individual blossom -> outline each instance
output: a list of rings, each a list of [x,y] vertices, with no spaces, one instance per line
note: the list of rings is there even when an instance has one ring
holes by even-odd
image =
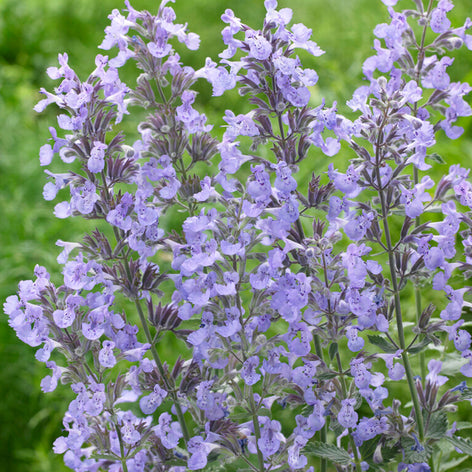
[[[167,392],[163,389],[157,384],[154,387],[152,392],[148,395],[141,398],[139,403],[142,412],[148,415],[153,414],[160,405],[165,397],[167,396]]]
[[[442,386],[449,379],[445,376],[439,375],[442,367],[442,362],[437,360],[431,359],[428,364],[428,373],[425,379],[432,384],[438,386]]]
[[[172,418],[170,414],[165,412],[160,415],[159,420],[157,425],[153,428],[156,435],[160,440],[163,446],[168,449],[173,449],[177,446],[180,439],[183,436],[181,430],[180,424],[176,421],[172,421]]]
[[[304,447],[308,440],[300,436],[295,436],[294,440],[293,445],[288,448],[288,463],[291,468],[296,470],[305,467],[307,463],[307,458],[299,453],[303,447]]]
[[[197,470],[205,468],[207,464],[207,458],[212,449],[214,449],[216,445],[205,441],[201,436],[194,436],[188,441],[187,446],[190,456],[187,463],[187,467],[191,470]]]
[[[241,376],[247,385],[254,385],[260,380],[261,376],[256,370],[256,368],[259,364],[259,358],[256,356],[252,356],[246,360],[243,364],[241,372]]]
[[[337,416],[338,422],[345,428],[353,428],[357,425],[358,415],[353,408],[356,403],[356,399],[344,399],[341,403],[341,407]]]
[[[258,419],[260,423],[261,427],[261,436],[257,442],[258,446],[262,453],[266,458],[274,454],[278,451],[281,442],[285,442],[285,438],[281,431],[281,423],[275,420],[271,420],[266,416],[259,416]]]
[[[103,346],[99,353],[99,358],[100,364],[104,367],[114,367],[117,361],[114,355],[113,350],[115,346],[115,342],[107,340],[103,342]]]
[[[431,200],[431,196],[424,191],[433,187],[434,183],[430,177],[425,176],[420,183],[415,186],[411,191],[400,185],[401,192],[400,202],[405,205],[405,214],[411,218],[415,218],[423,213],[423,203]]]
[[[98,141],[94,142],[94,146],[91,151],[87,164],[89,170],[94,173],[100,173],[104,168],[105,164],[104,160],[105,154],[106,148],[107,150],[107,145]]]

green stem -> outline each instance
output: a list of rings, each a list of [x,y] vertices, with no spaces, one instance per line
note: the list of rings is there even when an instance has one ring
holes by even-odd
[[[419,288],[415,287],[415,295],[416,317],[416,321],[418,325],[419,321],[419,320],[422,313],[421,298],[421,294]],[[421,376],[423,380],[423,382],[427,375],[426,364],[426,357],[424,351],[421,351],[419,354]]]
[[[164,381],[167,390],[170,394],[172,398],[179,422],[181,426],[184,439],[186,443],[190,440],[190,435],[185,420],[175,388],[174,382],[166,374],[166,373],[155,346],[147,323],[142,309],[139,300],[135,299],[135,303],[139,316],[147,341],[151,346],[151,351],[153,358],[155,361],[160,374]]]
[[[255,472],[259,472],[259,469],[246,457],[242,454],[239,457],[245,461],[251,469]]]
[[[120,447],[121,463],[123,470],[123,472],[128,472],[124,451],[123,441],[122,438],[120,429],[116,423],[114,424],[117,435]]]
[[[254,393],[251,385],[249,388],[249,402],[251,410],[255,436],[256,438],[256,446],[258,458],[260,472],[264,472],[265,470],[263,455],[259,447],[258,441],[261,438],[261,434],[259,425],[259,421],[257,415],[256,406],[254,400]]]
[[[262,452],[260,449],[258,442],[261,436],[256,406],[254,400],[254,393],[252,385],[246,387],[247,388],[249,399],[248,403],[251,411],[251,415],[253,423],[256,447],[258,459],[259,469],[260,472],[265,472],[264,460]],[[242,318],[242,305],[239,291],[240,287],[239,282],[236,287],[236,302],[240,315],[240,322],[242,327],[240,331],[241,343],[241,352],[244,362],[248,359],[246,353],[249,349],[249,344],[244,331],[244,321]],[[233,269],[239,273],[236,260],[233,261]]]
[[[261,433],[258,419],[256,406],[254,400],[254,392],[252,386],[248,386],[249,401],[249,405],[251,412],[252,421],[253,421],[254,432],[256,439],[256,447],[260,472],[265,472],[264,460],[262,452],[260,449],[258,442],[261,437]],[[247,351],[248,348],[248,343],[242,328],[241,333],[241,337],[242,343]],[[247,357],[243,349],[242,353],[244,358],[246,361]],[[239,292],[237,296],[239,299]]]
[[[316,355],[319,357],[322,362],[324,362],[322,349],[320,340],[319,335],[315,334],[314,337],[314,342]],[[328,426],[326,420],[323,427],[320,431],[320,442],[327,443],[327,430]],[[327,472],[327,459],[320,458],[320,472]]]
[[[356,472],[362,472],[362,467],[360,461],[359,455],[352,435],[352,429],[348,427],[348,436],[350,445],[354,455],[354,459],[355,467]],[[341,377],[341,384],[343,396],[345,400],[347,397],[347,388],[345,379],[343,374]],[[344,372],[343,371],[342,362],[338,351],[336,355],[337,366],[340,373]]]
[[[187,443],[190,439],[190,435],[185,420],[178,397],[175,390],[175,386],[171,379],[168,379],[158,353],[156,349],[154,340],[151,334],[139,300],[135,299],[135,303],[141,323],[147,341],[151,347],[151,352],[160,373],[164,381],[167,390],[170,394],[174,403],[175,408],[179,423],[181,427],[185,443]],[[125,259],[125,269],[130,280],[131,276],[128,261]],[[116,240],[118,243],[120,240],[118,230],[114,226],[113,228]],[[122,252],[123,257],[125,258],[124,250]]]
[[[400,347],[402,350],[402,358],[405,369],[410,392],[414,406],[416,422],[417,422],[419,436],[421,443],[424,439],[424,433],[423,420],[411,367],[406,347],[400,298],[395,269],[395,260],[388,220],[388,211],[383,190],[379,168],[378,164],[380,160],[379,151],[380,147],[377,145],[377,158],[376,175],[379,195],[381,203],[384,231],[388,252],[390,274],[394,295],[394,308]]]
[[[415,79],[417,83],[419,82],[425,55],[425,40],[428,27],[428,23],[426,23],[423,29],[421,40],[418,50],[418,55]],[[418,323],[422,313],[421,294],[419,288],[415,285],[415,295],[416,317],[416,322]],[[425,354],[422,350],[419,354],[421,376],[424,381],[427,373],[426,368],[426,358]],[[415,187],[419,182],[419,174],[418,170],[414,165],[413,170],[413,177]],[[429,5],[425,16],[429,16],[431,12],[433,4],[433,0],[429,0]],[[415,228],[421,225],[420,216],[419,215],[415,219]],[[419,103],[415,102],[413,113],[416,116]]]

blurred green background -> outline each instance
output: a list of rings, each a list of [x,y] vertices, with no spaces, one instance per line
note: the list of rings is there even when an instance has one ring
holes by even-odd
[[[104,36],[103,30],[109,23],[107,16],[113,9],[125,6],[117,0],[0,0],[0,301],[15,293],[19,280],[31,278],[35,264],[43,264],[52,272],[60,271],[55,259],[60,250],[55,245],[56,239],[75,240],[83,233],[82,221],[63,221],[55,219],[52,212],[55,203],[43,201],[41,193],[46,180],[38,159],[38,149],[49,138],[48,127],[56,125],[54,109],[38,115],[31,109],[40,98],[38,91],[41,86],[50,89],[55,85],[45,74],[46,67],[56,64],[57,52],[68,52],[71,65],[83,80],[94,68],[94,56],[101,51],[97,49]],[[40,390],[40,381],[47,369],[34,359],[34,350],[18,341],[2,314],[0,323],[0,470],[11,471],[49,472],[66,470],[62,462],[62,456],[55,456],[51,450],[52,441],[60,435],[62,416],[70,399],[68,387],[59,386],[55,392],[45,395]],[[372,32],[376,24],[388,20],[387,10],[380,0],[292,0],[279,2],[280,7],[290,6],[294,11],[293,23],[302,22],[313,29],[313,38],[327,53],[319,58],[305,58],[304,65],[318,70],[320,81],[314,92],[315,103],[324,95],[328,104],[337,99],[340,111],[346,112],[345,102],[360,83],[362,61],[371,54]],[[200,34],[202,42],[199,52],[182,54],[184,60],[197,69],[202,66],[207,55],[215,59],[224,46],[220,38],[221,23],[220,17],[226,8],[232,8],[243,21],[256,28],[261,24],[265,11],[262,0],[177,0],[175,7],[179,22],[188,22],[190,30]],[[472,128],[470,119],[463,119],[460,124],[467,129],[462,138],[452,144],[439,141],[437,149],[448,163],[459,162],[469,167],[472,163]],[[236,105],[237,95],[209,100],[211,91],[208,86],[199,98],[209,118],[223,115],[226,107]],[[472,81],[472,53],[465,50],[457,52],[453,72],[454,80]],[[470,1],[457,1],[457,6],[451,16],[455,25],[459,26],[470,12]],[[131,2],[135,8],[153,11],[159,6],[157,0],[136,0]],[[318,159],[311,168],[327,167],[328,159]],[[412,7],[412,0],[400,0],[398,7]]]

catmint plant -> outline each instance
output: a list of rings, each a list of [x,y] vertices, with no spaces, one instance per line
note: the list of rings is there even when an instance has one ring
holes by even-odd
[[[124,472],[206,470],[400,471],[419,472],[446,470],[449,459],[458,465],[472,454],[472,444],[453,419],[458,404],[472,398],[466,379],[457,384],[441,372],[447,355],[460,360],[460,376],[472,377],[471,335],[467,329],[468,279],[472,271],[472,189],[468,169],[453,164],[436,183],[430,170],[444,161],[432,151],[438,133],[456,140],[463,131],[456,121],[472,112],[465,98],[472,88],[449,77],[456,48],[472,48],[471,20],[456,28],[447,17],[454,4],[448,0],[411,0],[407,10],[394,10],[397,0],[383,0],[391,20],[375,27],[374,54],[363,63],[364,81],[347,102],[351,118],[339,114],[336,103],[314,103],[309,89],[317,83],[316,58],[323,54],[306,25],[293,22],[290,8],[277,9],[277,0],[265,0],[266,15],[259,30],[245,24],[229,9],[222,15],[225,50],[196,70],[181,63],[178,48],[199,49],[199,37],[177,21],[174,10],[163,0],[156,14],[135,10],[127,0],[124,12],[113,11],[100,48],[110,55],[97,55],[93,72],[83,83],[61,53],[58,66],[47,69],[49,77],[60,82],[52,92],[42,89],[43,99],[34,107],[38,113],[53,104],[58,108],[57,127],[50,127],[51,140],[39,149],[40,165],[50,168],[43,193],[45,200],[63,199],[53,207],[57,218],[79,217],[97,220],[97,228],[76,242],[59,241],[63,281],[54,285],[45,267],[35,267],[33,280],[19,282],[18,294],[8,297],[4,308],[20,340],[38,349],[35,356],[52,371],[40,384],[44,392],[54,391],[59,383],[69,384],[75,395],[63,417],[63,433],[52,446],[71,470]],[[194,83],[200,79],[209,83],[214,97],[236,88],[247,103],[247,113],[224,112],[224,132],[217,134],[200,111]],[[134,113],[141,118],[134,143],[120,131],[120,122],[129,123]],[[118,70],[128,62],[138,69],[135,85],[122,83]],[[162,358],[161,344],[173,339],[180,348],[175,359]],[[324,154],[328,172],[321,172],[311,163],[313,154]],[[301,51],[311,65],[307,68],[298,57]],[[177,214],[182,225],[169,226]]]

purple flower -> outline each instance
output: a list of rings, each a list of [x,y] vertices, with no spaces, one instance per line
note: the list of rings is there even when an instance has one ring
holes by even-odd
[[[405,372],[405,368],[399,363],[394,363],[394,359],[400,357],[401,353],[401,349],[392,354],[381,354],[381,356],[385,361],[386,366],[388,370],[388,374],[391,380],[400,380],[404,378]]]
[[[104,405],[106,401],[105,387],[102,383],[97,386],[97,391],[94,392],[92,396],[85,404],[85,412],[92,416],[98,416],[103,411]]]
[[[355,212],[349,215],[348,221],[344,227],[344,230],[347,236],[353,241],[358,241],[362,239],[365,235],[375,217],[374,212],[366,212],[365,209],[361,215],[355,218],[350,215],[355,215]]]
[[[133,22],[129,21],[123,16],[119,12],[116,8],[108,18],[113,21],[111,21],[111,25],[105,28],[106,36],[102,43],[99,47],[107,50],[112,48],[113,46],[118,45],[119,49],[126,49],[128,41],[128,39],[126,35],[130,27],[136,26]]]
[[[306,438],[299,436],[295,436],[294,440],[293,445],[288,448],[288,458],[287,458],[290,468],[295,469],[299,469],[305,467],[307,463],[307,458],[299,453],[304,446],[307,442]]]
[[[257,136],[260,134],[258,129],[255,124],[252,117],[253,113],[251,112],[247,114],[241,114],[236,116],[231,110],[226,110],[225,115],[223,118],[229,126],[228,127],[224,134],[224,138],[232,142],[238,135],[245,136]]]
[[[179,439],[183,436],[180,425],[177,421],[172,421],[172,418],[170,414],[164,411],[159,418],[158,425],[153,428],[156,435],[160,440],[163,446],[168,449],[173,449],[178,446]]]
[[[95,204],[100,198],[96,193],[96,188],[94,184],[89,181],[85,181],[84,185],[76,187],[72,186],[70,187],[71,195],[71,206],[78,211],[83,214],[89,214],[93,211]]]
[[[261,436],[257,443],[261,451],[265,458],[266,458],[276,453],[279,449],[281,442],[285,442],[285,438],[281,431],[281,426],[280,422],[273,420],[266,416],[259,416],[258,418],[261,428]]]
[[[437,386],[441,386],[447,382],[448,378],[444,376],[438,375],[441,372],[442,362],[437,360],[431,359],[428,364],[428,373],[425,379],[432,384]]]
[[[144,414],[149,415],[153,414],[158,407],[162,403],[163,399],[167,396],[167,392],[163,389],[156,383],[152,392],[148,395],[141,398],[139,403],[141,410]]]
[[[359,257],[366,254],[372,250],[363,244],[358,246],[354,244],[350,244],[345,253],[342,254],[342,264],[347,270],[349,279],[351,283],[351,288],[362,288],[365,284],[365,280],[368,275],[366,263]]]
[[[450,83],[450,78],[445,69],[452,64],[454,60],[451,58],[446,56],[437,61],[426,77],[423,81],[423,85],[426,87],[433,88],[440,90],[444,90],[447,89]]]
[[[212,84],[213,88],[213,96],[221,96],[225,90],[229,90],[235,87],[237,79],[235,73],[231,71],[229,72],[222,66],[217,67],[215,62],[214,62],[209,58],[207,58],[205,65],[206,66],[195,73],[195,77],[204,77]]]
[[[63,271],[64,277],[64,282],[67,287],[74,290],[80,290],[86,287],[90,289],[90,284],[92,280],[88,275],[89,268],[88,264],[84,263],[82,256],[78,256],[75,261],[70,261],[66,263]]]
[[[269,58],[269,57],[272,52],[272,47],[270,43],[265,39],[263,35],[257,32],[251,30],[247,30],[245,36],[245,40],[249,47],[250,52],[250,56],[251,56],[258,60],[263,61]]]
[[[369,440],[373,438],[379,434],[387,432],[389,428],[386,416],[379,417],[367,418],[362,418],[359,422],[353,435],[355,442],[358,447],[362,445],[362,443]]]
[[[225,412],[221,405],[223,398],[223,394],[211,392],[211,387],[214,381],[205,381],[201,382],[197,388],[197,406],[205,412],[206,417],[210,420],[217,420],[225,416]]]
[[[89,160],[87,162],[88,169],[93,173],[97,173],[101,172],[104,168],[104,160],[105,152],[107,148],[107,145],[98,141],[94,141],[94,146],[91,151]]]
[[[247,187],[247,191],[249,195],[253,198],[256,203],[266,203],[269,201],[272,191],[269,174],[265,170],[263,165],[257,165],[251,169],[253,173],[254,180],[250,181]]]
[[[278,190],[283,193],[289,193],[294,191],[297,187],[297,181],[292,177],[292,173],[290,169],[286,163],[282,161],[276,165],[276,178],[274,183],[274,187]]]
[[[148,458],[147,453],[145,450],[141,450],[132,458],[127,460],[126,463],[128,470],[128,472],[144,472],[147,462]]]
[[[319,48],[317,44],[309,39],[313,31],[304,25],[299,23],[292,25],[291,30],[292,33],[290,37],[293,43],[293,47],[307,50],[311,54],[316,57],[324,54],[324,51]]]
[[[399,0],[382,0],[382,1],[385,5],[390,7],[391,6],[395,6],[398,1]]]
[[[431,247],[428,251],[424,257],[424,261],[425,265],[429,270],[433,270],[441,266],[444,262],[444,254],[442,250],[438,247]]]
[[[460,369],[460,371],[463,375],[468,377],[472,377],[472,352],[468,349],[462,352],[462,357],[467,360],[467,363],[463,365]]]
[[[242,26],[241,20],[237,17],[235,16],[233,11],[230,9],[226,9],[224,14],[222,15],[221,16],[222,21],[228,24],[229,24],[230,29],[232,34],[236,34],[237,33],[241,30]]]
[[[345,428],[353,428],[356,426],[358,418],[358,414],[355,412],[354,407],[356,403],[356,399],[346,399],[341,401],[341,408],[337,416],[338,422]]]
[[[113,350],[115,346],[115,342],[106,340],[107,341],[103,341],[103,348],[99,352],[99,360],[100,364],[104,367],[110,367],[108,368],[114,367],[117,361],[113,353]]]
[[[58,327],[63,329],[66,328],[70,327],[73,323],[75,319],[75,314],[74,310],[55,310],[53,313],[53,318],[55,323]]]
[[[352,352],[356,352],[362,350],[364,346],[365,342],[363,339],[358,336],[358,332],[359,330],[357,327],[353,326],[349,326],[346,330],[346,336],[348,339],[348,347]]]
[[[40,149],[39,158],[40,156],[40,164],[43,166],[49,165],[51,163],[53,156],[54,153],[52,148],[50,144],[44,144]]]
[[[303,389],[305,389],[311,386],[315,383],[316,367],[321,362],[317,361],[308,361],[302,366],[296,367],[292,372],[292,381]]]
[[[287,322],[291,323],[296,321],[300,318],[301,309],[305,307],[308,302],[308,295],[312,289],[310,285],[311,279],[303,273],[295,274],[287,271],[285,275],[279,278],[277,284],[273,286],[273,293],[271,302],[271,306],[278,311]]]
[[[130,445],[136,444],[141,438],[141,434],[137,431],[136,426],[136,422],[140,420],[130,411],[126,411],[122,416],[121,434],[124,442]]]
[[[189,458],[187,463],[187,467],[191,470],[199,470],[204,468],[207,464],[207,457],[208,455],[214,447],[211,443],[207,443],[201,436],[194,436],[188,441],[187,446],[188,452],[191,454]]]
[[[72,382],[74,396],[62,421],[65,433],[53,445],[70,469],[142,472],[169,458],[171,472],[207,469],[211,450],[225,448],[224,463],[241,458],[265,468],[315,471],[302,452],[330,422],[344,431],[327,442],[352,452],[345,437],[351,435],[356,449],[378,437],[382,446],[407,435],[415,439],[414,451],[424,450],[412,431],[404,399],[391,397],[392,380],[411,385],[411,374],[402,359],[402,351],[379,353],[367,329],[403,346],[402,331],[395,326],[394,297],[409,302],[402,290],[410,278],[418,288],[426,282],[445,297],[440,310],[425,306],[415,333],[434,338],[446,332],[463,359],[461,374],[472,377],[472,336],[463,326],[462,309],[470,306],[467,286],[457,289],[456,273],[472,265],[472,221],[461,205],[472,209],[472,188],[467,170],[453,165],[431,193],[435,183],[426,174],[419,183],[408,173],[431,168],[426,159],[440,129],[451,139],[460,136],[459,117],[472,115],[466,96],[472,89],[467,83],[452,82],[447,71],[454,61],[447,53],[464,44],[472,50],[471,20],[451,31],[451,0],[439,0],[425,12],[420,0],[415,0],[419,12],[392,10],[398,0],[384,0],[392,21],[375,26],[374,55],[362,63],[367,85],[357,88],[347,106],[360,115],[354,122],[338,113],[337,104],[311,106],[318,73],[304,66],[296,48],[318,57],[323,52],[311,38],[313,31],[301,23],[289,26],[293,12],[288,8],[277,9],[277,0],[265,0],[265,22],[258,31],[244,24],[229,9],[222,15],[224,51],[218,64],[209,58],[197,72],[172,49],[175,39],[193,51],[199,47],[200,38],[178,22],[170,0],[162,0],[156,14],[137,11],[126,1],[125,16],[113,9],[101,48],[119,50],[112,58],[98,54],[92,74],[82,83],[68,64],[68,55],[59,55],[59,66],[48,68],[48,76],[61,82],[35,106],[36,112],[56,103],[59,130],[50,126],[50,142],[39,149],[40,166],[50,165],[56,152],[70,171],[50,173],[42,194],[47,201],[69,186],[70,200],[55,205],[55,216],[105,220],[113,228],[93,230],[80,244],[60,241],[64,283],[56,287],[43,267],[35,267],[35,280],[19,282],[18,296],[8,297],[4,306],[11,327],[24,342],[38,348],[36,355],[52,372],[41,381],[42,391],[54,391],[59,381]],[[246,96],[253,109],[248,112],[226,110],[223,138],[212,137],[206,116],[199,111],[194,84],[199,77],[208,80],[216,97],[239,84],[239,96]],[[314,146],[330,157],[340,151],[342,139],[355,155],[348,163],[328,166],[327,176],[313,174],[306,195],[297,185],[298,166]],[[145,111],[138,127],[139,139],[130,146],[117,127],[130,104]],[[430,359],[421,404],[446,382],[440,360]],[[174,363],[157,357],[169,331],[189,347]],[[133,91],[120,80],[119,69],[131,58],[141,72]],[[346,345],[351,354],[348,365],[332,367],[333,347]],[[416,21],[440,35],[424,45],[417,37]],[[399,470],[428,471],[425,463],[404,464],[399,452]],[[397,288],[387,269],[385,251],[396,265]],[[53,354],[67,356],[64,368],[50,360]],[[419,225],[414,222],[426,212],[441,212]],[[130,311],[114,312],[132,301],[140,317]],[[170,298],[169,305],[154,305],[164,292]],[[204,173],[202,163],[219,166],[217,172]],[[372,461],[384,467],[380,445]],[[359,464],[363,471],[373,466],[364,456]],[[362,406],[373,414],[361,418],[356,409]],[[170,412],[157,412],[166,399]],[[239,415],[238,404],[253,410]],[[80,246],[80,254],[71,259],[71,251]],[[281,423],[280,409],[289,411]],[[432,448],[435,440],[424,430]]]
[[[428,175],[422,178],[421,183],[417,184],[411,191],[402,186],[400,186],[402,193],[399,201],[405,205],[405,212],[407,216],[414,218],[418,216],[423,213],[423,202],[430,201],[431,199],[430,195],[425,192],[425,189],[428,189],[434,187],[434,182]]]
[[[353,165],[349,166],[345,174],[340,173],[334,169],[334,166],[331,162],[328,167],[328,175],[331,180],[336,188],[344,193],[347,197],[352,198],[356,196],[360,193],[361,189],[357,183],[359,179],[359,175]]]
[[[464,322],[464,320],[460,320],[453,325],[449,327],[445,327],[445,329],[449,334],[449,340],[453,340],[455,346],[457,350],[461,352],[469,349],[471,345],[471,341],[472,337],[468,331],[460,329],[458,329]]]
[[[259,364],[259,358],[256,356],[252,356],[245,361],[242,367],[241,372],[241,376],[247,385],[253,385],[257,383],[262,376],[256,372],[256,368]]]
[[[45,366],[53,370],[52,375],[45,376],[41,381],[41,390],[44,392],[51,392],[55,390],[57,386],[58,382],[62,375],[67,369],[57,366],[54,361],[47,361]]]
[[[309,90],[305,87],[296,87],[291,85],[291,81],[289,77],[285,75],[278,73],[276,77],[277,85],[280,89],[284,98],[292,105],[296,107],[303,107],[308,105],[311,95]]]
[[[453,4],[448,0],[440,0],[437,7],[431,13],[430,26],[433,31],[438,34],[444,33],[450,28],[451,24],[450,20],[447,18],[446,13],[453,9]]]
[[[351,374],[353,375],[356,386],[361,390],[368,388],[372,381],[373,375],[369,372],[368,368],[371,365],[365,365],[363,358],[355,358],[351,360]]]
[[[400,462],[398,466],[398,472],[404,471],[411,472],[431,472],[431,469],[428,464],[423,462],[421,463],[406,464],[402,462]]]

